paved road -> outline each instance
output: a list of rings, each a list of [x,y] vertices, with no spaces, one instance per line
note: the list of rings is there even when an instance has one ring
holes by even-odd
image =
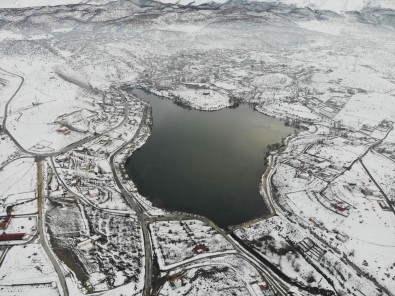
[[[195,215],[184,213],[177,213],[164,216],[149,217],[150,223],[158,221],[178,221],[194,219],[198,219],[209,225],[219,233],[230,243],[238,256],[245,260],[250,264],[266,279],[273,290],[277,292],[276,296],[277,295],[287,295],[289,288],[287,284],[282,280],[269,268],[257,257],[242,246],[229,235],[225,231],[210,220],[203,216]],[[214,255],[210,255],[204,258],[198,259],[196,260],[203,260],[206,258],[211,258],[222,257],[230,254],[218,254]],[[191,263],[187,263],[185,264],[181,264],[175,268],[186,266]],[[197,261],[193,261],[194,263]]]
[[[262,185],[265,197],[265,198],[269,204],[271,213],[268,217],[276,215],[276,211],[274,205],[273,206],[273,201],[268,191],[269,189],[270,191],[268,183],[271,182],[271,173],[273,169],[273,157],[270,156],[269,159],[269,164],[262,178]]]
[[[376,141],[372,144],[358,157],[351,163],[347,170],[344,170],[334,178],[331,181],[327,182],[326,186],[321,189],[318,193],[321,194],[325,191],[332,182],[340,176],[344,174],[348,170],[350,170],[355,163],[360,162],[366,172],[378,188],[387,201],[390,206],[394,214],[395,212],[394,208],[392,205],[388,197],[376,181],[362,161],[365,156],[376,147],[382,143],[387,137],[394,127],[392,125],[383,138]],[[270,173],[264,181],[266,181],[262,183],[264,184],[265,193],[268,194],[269,200],[272,200],[271,195],[272,190],[271,189],[272,179],[271,181],[272,174]],[[324,244],[330,249],[332,248],[327,242],[318,237],[316,237],[320,242]],[[380,285],[379,285],[377,281],[371,280],[377,287],[379,289],[386,290]],[[312,145],[310,144],[303,149],[302,154],[306,152],[306,150]],[[359,270],[354,268],[358,274]],[[270,168],[273,169],[273,164]],[[278,205],[280,208],[282,206]],[[354,265],[349,265],[352,267]]]
[[[37,232],[39,236],[39,240],[44,250],[48,256],[52,263],[58,276],[64,296],[69,296],[68,290],[65,278],[61,268],[46,240],[45,232],[45,228],[43,216],[43,186],[42,165],[42,161],[38,159],[36,163],[37,163],[37,190],[38,212],[38,219]],[[0,68],[3,71],[9,74],[20,78],[21,82],[11,97],[7,102],[5,106],[3,122],[2,123],[3,129],[19,149],[25,153],[33,156],[35,154],[23,148],[8,130],[6,125],[9,111],[9,106],[12,101],[15,97],[21,88],[24,82],[24,77],[23,77]]]
[[[53,152],[49,152],[39,153],[30,151],[26,149],[17,141],[13,135],[7,128],[7,121],[9,110],[9,106],[12,101],[15,97],[21,88],[24,82],[24,77],[7,71],[1,68],[0,69],[9,74],[17,77],[21,79],[20,84],[6,104],[2,126],[4,131],[11,139],[18,148],[20,150],[29,155],[42,157],[42,159],[53,156],[57,155],[62,154],[68,151],[76,148],[114,130],[125,123],[128,119],[129,113],[129,106],[127,101],[125,97],[121,92],[114,90],[116,92],[124,99],[124,119],[117,125],[107,130],[102,133],[98,133],[94,135],[90,135],[80,140],[58,150]]]
[[[68,289],[64,275],[60,265],[48,244],[45,234],[45,226],[43,216],[43,187],[42,164],[42,159],[64,153],[108,133],[122,125],[128,120],[129,110],[129,106],[125,97],[120,93],[125,102],[125,112],[123,121],[118,125],[101,134],[97,134],[93,136],[89,136],[77,142],[71,144],[55,152],[47,153],[35,153],[24,149],[7,129],[6,124],[9,105],[16,95],[24,83],[24,78],[11,73],[9,74],[17,76],[22,80],[18,88],[7,103],[5,109],[5,115],[3,121],[3,129],[18,147],[21,151],[36,157],[37,161],[37,181],[38,203],[38,231],[40,242],[51,261],[57,273],[65,296],[69,295]],[[143,295],[151,295],[152,289],[152,271],[153,260],[152,247],[150,235],[148,227],[149,223],[160,220],[170,220],[175,219],[180,220],[187,219],[191,219],[191,215],[183,214],[179,214],[163,217],[150,217],[146,212],[144,206],[140,204],[133,194],[125,189],[118,177],[114,160],[117,155],[127,145],[135,140],[145,122],[148,108],[144,108],[143,114],[141,122],[133,138],[117,149],[110,157],[110,164],[116,182],[129,206],[135,211],[142,228],[143,234],[145,254],[145,278]],[[257,270],[261,272],[275,290],[281,295],[286,295],[288,288],[285,284],[273,276],[265,266],[256,258],[227,235],[224,230],[220,228],[211,221],[204,217],[199,217],[206,223],[210,225],[220,233],[231,243],[237,254],[254,266]]]
[[[118,153],[122,151],[125,147],[125,146],[134,141],[139,134],[142,126],[145,124],[147,113],[147,108],[144,108],[143,115],[140,124],[137,130],[132,139],[121,146],[110,156],[110,164],[115,181],[123,196],[131,208],[135,211],[143,231],[144,246],[145,252],[145,278],[143,295],[151,295],[152,285],[152,274],[153,272],[152,267],[153,263],[152,246],[149,232],[148,227],[151,218],[145,213],[145,209],[138,201],[133,194],[129,192],[124,188],[122,183],[118,176],[116,169],[116,165],[114,160]]]
[[[30,152],[23,148],[16,140],[13,136],[8,130],[6,124],[9,111],[9,106],[11,102],[15,97],[21,88],[24,82],[24,77],[18,75],[7,71],[1,68],[0,69],[1,70],[13,76],[15,76],[21,79],[21,81],[18,87],[15,91],[11,97],[7,102],[5,106],[4,112],[4,116],[3,120],[2,125],[4,131],[12,140],[19,149],[25,153],[28,154],[32,155],[33,153]]]
[[[386,139],[389,134],[393,129],[393,126],[391,126],[386,135],[383,139],[381,139],[369,147],[369,149],[360,157],[358,159],[366,172],[374,183],[381,193],[385,198],[389,206],[394,214],[395,214],[395,210],[393,205],[392,204],[390,199],[372,175],[368,169],[363,162],[363,157],[368,154],[367,153],[380,144]]]
[[[69,296],[68,288],[67,287],[66,280],[61,267],[59,264],[47,242],[46,238],[45,223],[43,216],[44,209],[43,200],[43,174],[42,161],[38,159],[37,164],[37,188],[38,210],[38,228],[39,240],[54,267],[59,279],[64,296]]]
[[[360,161],[360,162],[365,171],[369,176],[370,178],[374,183],[386,200],[392,212],[395,214],[395,210],[390,199],[378,183],[374,178],[368,169],[363,162],[361,158]]]
[[[6,247],[3,251],[3,253],[0,258],[0,268],[2,264],[6,256],[6,255],[8,252],[10,248],[8,247]]]
[[[141,224],[144,239],[145,257],[145,275],[144,295],[151,295],[152,291],[152,274],[153,254],[151,240],[148,225],[156,221],[164,221],[175,220],[179,221],[189,219],[200,219],[212,227],[226,239],[233,247],[236,251],[238,255],[255,267],[264,276],[275,291],[277,291],[277,295],[287,295],[288,286],[275,275],[274,275],[272,271],[245,249],[237,243],[221,228],[205,217],[183,213],[179,213],[171,215],[161,216],[150,216],[146,213],[146,209],[139,202],[132,192],[126,190],[118,176],[116,169],[116,164],[114,160],[117,154],[124,149],[125,146],[134,141],[139,134],[141,128],[145,123],[147,109],[145,109],[143,115],[140,125],[134,136],[131,140],[120,147],[110,156],[110,165],[116,182],[127,202],[135,211]],[[216,256],[222,256],[221,254]]]

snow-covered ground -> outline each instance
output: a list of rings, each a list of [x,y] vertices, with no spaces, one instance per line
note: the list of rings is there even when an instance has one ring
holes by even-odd
[[[62,295],[58,288],[60,285],[55,271],[49,259],[42,248],[40,244],[28,244],[24,246],[13,246],[8,252],[0,268],[0,290],[2,295],[27,295],[24,293],[29,293],[29,295]]]
[[[325,278],[314,269],[286,240],[287,233],[297,233],[297,229],[288,224],[280,217],[277,216],[270,219],[264,220],[244,229],[239,229],[234,232],[240,237],[251,243],[263,256],[273,263],[286,275],[300,282],[304,285],[317,287],[332,290],[332,288]],[[300,237],[298,242],[302,242],[302,237]],[[294,238],[298,236],[295,234]]]
[[[261,289],[260,286],[268,287],[268,284],[262,276],[258,273],[254,267],[241,258],[235,255],[228,255],[220,258],[208,259],[202,260],[198,263],[191,264],[187,269],[178,269],[174,270],[171,276],[171,280],[166,282],[160,290],[160,295],[178,295],[188,293],[188,295],[203,295],[201,294],[215,295],[273,295],[273,292],[269,289],[266,291]]]
[[[359,11],[367,7],[374,8],[388,8],[395,9],[395,4],[390,0],[355,0],[351,1],[345,0],[270,0],[258,0],[258,2],[267,2],[272,4],[277,3],[291,5],[299,7],[308,7],[312,9],[327,10],[338,12],[351,11]],[[227,0],[195,0],[197,1],[183,0],[180,1],[176,0],[162,0],[162,2],[167,3],[186,5],[196,5],[196,6],[212,2],[222,4],[227,2]]]
[[[235,252],[232,246],[223,236],[210,226],[199,220],[184,220],[180,221],[159,221],[149,225],[153,235],[152,234],[153,245],[157,253],[159,266],[163,270],[173,268],[186,262],[203,258],[214,254],[229,253]],[[207,250],[198,251],[194,248],[203,244]]]
[[[349,131],[339,136],[333,127],[317,129],[303,134],[289,141],[286,149],[278,157],[278,163],[272,173],[273,195],[276,202],[276,209],[279,215],[266,220],[257,222],[235,231],[238,236],[244,239],[270,261],[279,266],[284,273],[301,281],[306,280],[306,276],[310,271],[309,278],[317,278],[316,272],[322,273],[336,290],[344,289],[344,285],[349,289],[358,287],[359,290],[370,295],[377,295],[376,287],[383,287],[387,293],[395,288],[392,283],[395,275],[392,270],[394,241],[394,215],[379,187],[373,181],[371,175],[386,195],[393,196],[394,189],[392,185],[393,163],[386,157],[368,150],[379,140],[386,138],[393,125],[385,121],[370,127],[361,127],[361,131]],[[296,264],[301,255],[309,261]],[[378,282],[374,284],[366,279],[372,276]],[[312,279],[308,285],[315,285]],[[340,278],[349,279],[338,282]],[[313,133],[311,137],[306,135]]]
[[[219,110],[227,107],[230,105],[228,95],[213,90],[195,89],[182,88],[174,90],[170,91],[170,95],[181,98],[187,102],[189,106],[196,109],[207,110]]]
[[[22,154],[17,147],[13,141],[6,135],[2,135],[0,138],[0,144],[2,148],[0,152],[0,167],[4,167],[6,165],[11,161],[16,158],[17,158]]]
[[[69,113],[85,108],[92,108],[92,106],[87,104],[83,99],[87,91],[75,85],[60,78],[56,72],[55,65],[60,60],[55,59],[51,61],[47,59],[38,58],[32,61],[31,59],[13,60],[2,60],[2,65],[15,73],[23,73],[25,78],[22,87],[9,104],[8,115],[6,126],[23,148],[36,153],[50,153],[64,147],[87,136],[77,131],[73,131],[67,136],[56,131],[61,126],[55,122],[60,115]]]
[[[32,158],[20,158],[10,163],[1,170],[0,171],[0,211],[1,215],[5,215],[7,208],[11,206],[16,207],[12,210],[16,213],[19,212],[18,208],[23,207],[24,204],[35,199],[36,181],[36,165]],[[32,203],[31,206],[23,211],[25,214],[30,213],[37,213],[37,208],[36,203]]]
[[[135,197],[135,202],[145,211],[163,286],[157,288],[164,296],[190,292],[195,294],[256,295],[265,279],[237,253],[225,235],[199,220],[150,222],[151,217],[168,215],[139,194],[123,168],[127,156],[144,144],[150,133],[148,125],[140,126],[145,106],[120,89],[125,85],[139,86],[200,110],[215,110],[243,102],[251,102],[258,111],[286,120],[288,124],[307,127],[304,131],[284,141],[286,145],[271,154],[272,169],[262,184],[278,215],[235,231],[239,236],[300,285],[338,291],[338,295],[380,295],[394,291],[394,216],[386,196],[394,198],[393,182],[395,151],[394,114],[395,74],[392,12],[364,8],[394,8],[394,1],[384,0],[315,0],[281,0],[273,2],[227,4],[215,10],[164,7],[154,2],[148,7],[129,1],[119,1],[106,5],[107,1],[43,1],[6,0],[0,2],[0,8],[85,3],[101,6],[84,5],[0,11],[0,69],[0,101],[2,112],[24,78],[23,84],[10,103],[4,130],[0,130],[0,204],[4,215],[11,204],[14,216],[28,214],[32,216],[12,218],[9,229],[34,234],[37,174],[33,157],[26,158],[14,142],[13,138],[32,156],[53,156],[54,166],[46,165],[45,178],[49,177],[48,199],[45,204],[48,238],[74,254],[77,267],[64,259],[63,268],[72,274],[66,279],[73,294],[100,291],[109,294],[141,293],[144,284],[145,254],[142,229],[139,218],[122,196],[109,161],[112,154],[125,144],[125,149],[114,157],[115,172],[123,187]],[[20,285],[16,275],[26,270],[37,278],[53,283],[54,271],[45,265],[37,265],[45,256],[38,244],[27,244],[9,249],[0,270],[0,279]],[[43,284],[36,290],[51,295],[56,290]],[[208,1],[182,1],[177,4],[196,6]],[[26,292],[19,286],[17,291],[0,290],[8,295]],[[20,270],[12,275],[7,272],[15,263]],[[274,4],[278,3],[312,8],[304,9]],[[313,9],[332,10],[338,14]],[[362,13],[342,13],[355,10]]]
[[[9,99],[10,98],[17,92],[18,88],[22,82],[22,79],[19,77],[0,68],[0,118],[4,118],[5,107]]]
[[[0,8],[19,8],[30,7],[51,6],[75,4],[95,4],[99,5],[115,1],[117,0],[2,0],[0,3]]]

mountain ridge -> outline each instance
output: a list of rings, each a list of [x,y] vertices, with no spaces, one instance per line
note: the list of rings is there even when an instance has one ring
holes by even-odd
[[[251,1],[247,0],[241,2],[258,2],[276,5],[281,4],[297,8],[308,8],[314,10],[326,10],[338,13],[354,11],[360,12],[369,9],[390,9],[395,10],[395,1],[389,0],[257,0]],[[2,0],[0,3],[0,9],[7,8],[21,8],[47,6],[70,5],[79,4],[102,5],[119,0]],[[184,6],[197,6],[214,4],[217,6],[231,1],[228,0],[159,0],[155,2],[161,2],[165,4],[170,4]],[[153,1],[144,1],[138,1],[146,3]]]

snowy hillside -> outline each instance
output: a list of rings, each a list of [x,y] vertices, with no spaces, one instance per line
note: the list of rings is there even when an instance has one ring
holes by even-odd
[[[335,12],[350,11],[360,11],[366,8],[384,8],[395,9],[395,1],[391,0],[271,0],[257,0],[248,2],[262,2],[284,4],[289,5],[293,5],[297,7],[308,7],[312,9],[323,10],[330,10]],[[192,4],[193,5],[199,5],[212,2],[219,3],[224,3],[228,0],[194,0],[163,0],[160,2],[169,3],[176,3],[184,5]]]
[[[360,11],[365,8],[384,8],[395,9],[395,1],[391,0],[280,0],[277,2],[281,2],[287,4],[293,4],[297,6],[304,7],[308,7],[312,9],[329,10],[337,12],[346,11]]]
[[[293,5],[299,7],[308,7],[312,9],[323,10],[330,10],[335,12],[352,11],[360,11],[366,8],[374,8],[395,9],[395,0],[256,0],[256,2],[263,2]],[[2,0],[0,3],[0,8],[18,8],[36,6],[52,6],[70,4],[76,4],[80,3],[98,5],[116,1],[118,0]],[[229,0],[157,0],[160,2],[172,4],[176,4],[196,6],[209,3],[225,3]],[[255,2],[254,0],[249,2]]]
[[[28,7],[49,6],[53,6],[69,4],[96,4],[100,5],[115,1],[113,0],[1,0],[0,3],[0,8],[21,8]]]

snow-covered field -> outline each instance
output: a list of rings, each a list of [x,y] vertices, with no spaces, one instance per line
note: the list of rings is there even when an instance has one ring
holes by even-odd
[[[330,285],[325,278],[314,269],[287,241],[285,238],[289,233],[293,233],[293,239],[297,240],[298,243],[303,241],[302,237],[298,237],[298,230],[285,222],[281,217],[276,216],[270,219],[264,220],[244,229],[239,229],[235,231],[236,234],[249,242],[266,258],[273,263],[286,275],[300,282],[304,285],[317,287],[332,290]]]
[[[240,258],[234,255],[229,255],[221,258],[209,259],[203,260],[196,264],[192,264],[187,270],[175,270],[172,276],[173,280],[166,282],[161,289],[159,295],[179,295],[187,293],[190,295],[200,295],[204,294],[213,295],[272,295],[270,289],[265,293],[260,289],[259,285],[268,285],[265,281],[256,271],[253,267]]]
[[[23,246],[15,246],[10,249],[0,268],[0,292],[4,289],[7,291],[3,295],[23,295],[23,292],[27,292],[31,295],[61,295],[58,286],[59,284],[57,275],[49,259],[39,244],[30,244]],[[42,287],[39,285],[35,287],[38,284],[49,284],[49,287]],[[18,285],[27,285],[31,288],[27,290],[25,286],[18,287]],[[16,285],[11,289],[10,285]],[[47,292],[49,294],[39,294]]]
[[[213,90],[209,91],[203,89],[199,90],[183,88],[173,90],[169,93],[173,96],[181,98],[187,102],[189,106],[196,109],[207,110],[219,110],[225,108],[229,106],[229,99],[226,94],[221,93]]]
[[[300,7],[309,7],[313,9],[331,10],[336,12],[349,11],[359,11],[366,7],[379,8],[388,8],[395,9],[394,3],[390,0],[353,0],[355,1],[339,0],[279,0],[270,1],[264,0],[258,0],[261,2],[278,3],[290,5],[294,5]],[[0,5],[0,8],[18,8],[40,6],[51,6],[84,3],[98,5],[116,1],[114,0],[3,0]],[[184,0],[180,1],[170,0],[162,0],[163,3],[186,5],[196,5],[196,6],[212,2],[222,4],[227,2],[227,0],[209,0],[211,1],[203,0],[192,1]]]
[[[2,0],[0,3],[0,8],[22,8],[29,7],[52,6],[65,5],[82,4],[99,5],[108,3],[116,1],[117,0]]]
[[[368,94],[357,94],[351,97],[351,98],[347,104],[335,118],[336,119],[349,126],[360,128],[364,124],[375,125],[386,119],[395,122],[395,109],[394,96],[383,93],[372,92]],[[392,90],[395,90],[395,86],[393,83]],[[382,92],[387,92],[384,88]]]
[[[6,165],[11,161],[16,158],[18,158],[21,154],[14,142],[6,135],[2,135],[0,138],[0,144],[2,148],[0,152],[0,168],[4,167]]]
[[[19,212],[18,207],[22,207],[24,203],[31,201],[35,199],[36,179],[36,165],[32,158],[20,158],[10,163],[1,170],[0,171],[0,213],[5,215],[6,211],[9,206],[15,206],[15,213]],[[36,203],[32,203],[30,208],[24,210],[24,213],[37,213],[37,208]]]
[[[287,124],[306,128],[270,154],[270,169],[260,186],[278,215],[239,228],[234,232],[289,278],[284,294],[292,283],[298,283],[305,296],[311,286],[342,295],[393,295],[395,278],[394,269],[394,215],[395,103],[395,57],[393,37],[395,4],[390,0],[287,0],[227,3],[221,0],[142,2],[98,0],[3,0],[0,8],[20,8],[16,10],[0,9],[0,119],[0,204],[2,217],[11,211],[14,216],[5,232],[24,232],[34,235],[37,218],[37,156],[45,158],[44,183],[45,226],[51,246],[70,253],[57,252],[64,270],[71,271],[66,279],[72,294],[96,292],[140,295],[144,287],[145,272],[151,259],[146,253],[152,240],[154,266],[159,267],[156,290],[161,295],[178,295],[184,293],[195,295],[261,295],[266,286],[274,287],[267,273],[263,277],[222,232],[202,220],[182,217],[157,209],[138,192],[122,167],[128,156],[144,144],[150,133],[150,115],[142,122],[147,106],[123,90],[125,86],[137,86],[171,98],[178,103],[202,110],[216,110],[247,101],[260,112],[286,120]],[[26,286],[8,287],[3,285],[37,283],[29,294],[61,295],[57,277],[42,248],[34,236],[30,243],[8,249],[0,268],[0,295],[26,295]],[[127,190],[133,202],[127,201],[123,190]],[[175,4],[190,6],[179,9]],[[167,222],[166,215],[174,215]]]
[[[159,267],[163,270],[166,270],[175,267],[184,261],[190,261],[212,255],[215,253],[229,253],[234,252],[233,248],[231,245],[223,236],[210,226],[199,220],[184,220],[180,221],[160,221],[150,225],[150,228],[153,234],[153,244],[158,256]],[[207,249],[200,252],[195,250],[195,248],[200,245],[204,245]]]
[[[269,219],[258,222],[235,231],[238,236],[245,240],[271,262],[279,266],[285,274],[302,282],[307,280],[306,275],[309,274],[309,285],[314,285],[318,272],[325,275],[328,282],[337,290],[356,288],[367,295],[378,295],[377,288],[385,290],[387,294],[395,288],[392,283],[394,278],[393,267],[394,230],[395,216],[384,193],[392,198],[394,192],[392,177],[394,173],[393,162],[386,157],[370,150],[387,137],[392,128],[392,124],[382,118],[374,125],[360,125],[360,131],[350,131],[339,134],[334,127],[317,128],[288,141],[286,149],[277,158],[278,163],[271,175],[274,191],[271,193],[276,202],[275,208],[279,215]],[[368,280],[372,277],[377,281],[373,283]],[[371,108],[376,102],[369,102]],[[311,137],[306,136],[311,133]]]
[[[9,98],[11,97],[17,92],[18,88],[22,82],[22,79],[19,77],[2,69],[0,69],[0,110],[1,114],[0,118],[4,118],[5,107],[7,103]]]

